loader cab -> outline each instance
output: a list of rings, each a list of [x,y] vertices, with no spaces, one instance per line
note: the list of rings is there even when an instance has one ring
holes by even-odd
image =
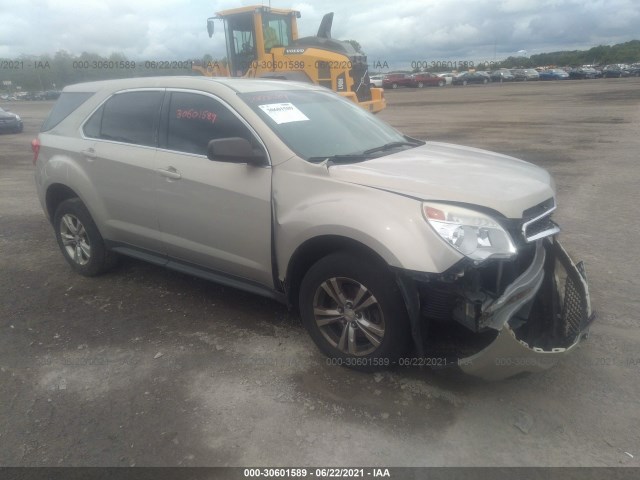
[[[235,77],[244,76],[251,67],[259,64],[273,62],[273,58],[270,54],[273,48],[290,46],[297,38],[297,32],[296,19],[300,17],[300,13],[296,11],[279,9],[272,9],[268,7],[247,7],[219,12],[215,18],[223,20],[224,24],[227,54],[230,76]]]

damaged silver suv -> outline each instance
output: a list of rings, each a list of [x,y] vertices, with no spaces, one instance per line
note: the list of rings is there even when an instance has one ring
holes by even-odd
[[[78,273],[90,276],[104,272],[123,254],[276,299],[298,309],[303,322],[317,346],[337,364],[367,369],[396,365],[455,365],[466,372],[486,378],[499,378],[547,367],[578,344],[593,319],[584,269],[570,259],[555,237],[560,228],[550,219],[556,207],[553,183],[547,171],[520,160],[482,150],[414,139],[402,134],[354,104],[321,87],[270,80],[212,79],[193,77],[166,77],[117,80],[67,86],[33,143],[38,196],[52,224],[63,256]]]

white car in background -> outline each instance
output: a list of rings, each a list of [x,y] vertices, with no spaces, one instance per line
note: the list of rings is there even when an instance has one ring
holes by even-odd
[[[382,84],[384,75],[374,75],[369,77],[370,81],[370,85],[371,85],[378,88],[382,88]]]
[[[451,85],[454,77],[456,76],[453,73],[449,72],[443,72],[439,73],[436,73],[436,75],[446,80],[446,85]]]

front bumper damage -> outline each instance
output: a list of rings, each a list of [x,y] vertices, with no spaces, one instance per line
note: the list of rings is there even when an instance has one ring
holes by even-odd
[[[455,365],[465,373],[488,380],[498,380],[525,372],[535,372],[547,369],[556,364],[559,359],[574,349],[587,334],[589,326],[594,318],[590,303],[589,290],[583,265],[574,263],[565,250],[553,236],[536,241],[531,261],[523,271],[497,295],[488,295],[481,287],[472,289],[467,286],[461,289],[459,280],[448,283],[450,290],[458,289],[457,298],[448,303],[452,312],[447,322],[462,326],[466,333],[486,338],[478,345],[453,353],[449,349],[445,355],[441,350],[433,350],[433,330],[427,326],[435,321],[425,318],[423,306],[434,297],[427,295],[407,295],[420,281],[414,284],[415,279],[400,282],[412,322],[412,332],[419,356],[432,357],[446,355],[446,365]],[[423,313],[416,317],[416,308]],[[433,283],[426,282],[429,289]]]

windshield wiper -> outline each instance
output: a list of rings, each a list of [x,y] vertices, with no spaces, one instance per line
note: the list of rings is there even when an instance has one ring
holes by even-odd
[[[415,147],[424,144],[425,142],[411,138],[412,137],[405,136],[407,139],[407,141],[402,141],[390,142],[381,146],[369,149],[364,151],[363,154],[369,154],[378,152],[385,151],[400,147],[407,146]]]
[[[310,157],[306,159],[313,163],[320,163],[326,160],[335,163],[349,163],[367,160],[370,158],[370,155],[363,153],[357,153],[353,154],[341,154],[328,156],[314,157]]]

